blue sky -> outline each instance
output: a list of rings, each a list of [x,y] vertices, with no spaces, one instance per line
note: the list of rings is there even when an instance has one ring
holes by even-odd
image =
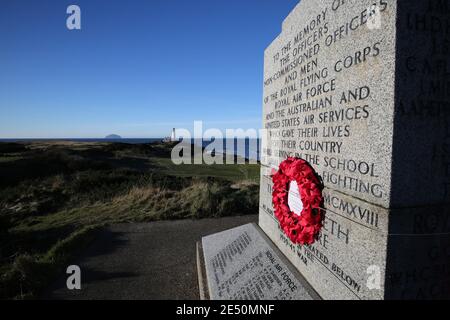
[[[263,51],[280,32],[282,21],[299,0],[130,0],[126,1],[98,0],[2,0],[0,7],[0,138],[73,138],[102,137],[113,132],[127,138],[144,137],[161,137],[169,134],[172,127],[192,129],[194,120],[203,120],[205,128],[261,128]],[[81,30],[70,31],[66,27],[66,9],[71,3],[81,7]]]

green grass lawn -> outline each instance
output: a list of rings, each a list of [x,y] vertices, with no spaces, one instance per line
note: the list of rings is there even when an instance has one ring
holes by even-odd
[[[210,177],[221,178],[236,182],[237,181],[250,181],[259,184],[260,166],[256,164],[234,164],[194,165],[195,164],[188,165],[186,164],[176,165],[172,163],[171,159],[165,158],[152,158],[151,161],[159,167],[164,173],[181,177],[188,177],[192,176],[201,177]]]

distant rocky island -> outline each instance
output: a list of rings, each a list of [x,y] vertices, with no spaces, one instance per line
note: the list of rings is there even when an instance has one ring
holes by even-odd
[[[109,134],[111,135],[107,135],[105,138],[105,139],[114,140],[118,139],[122,139],[122,137],[118,135],[114,134]]]

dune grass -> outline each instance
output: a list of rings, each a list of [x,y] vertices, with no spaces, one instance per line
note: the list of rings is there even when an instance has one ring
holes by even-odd
[[[3,178],[0,182],[0,298],[26,299],[36,297],[57,273],[61,272],[68,259],[86,246],[95,236],[95,232],[104,225],[125,222],[141,222],[176,219],[193,219],[257,213],[258,207],[258,195],[259,165],[185,165],[175,166],[170,159],[171,145],[160,144],[144,145],[104,144],[65,144],[41,144],[0,146],[0,158],[9,158],[14,151],[14,160],[0,162],[0,174]]]

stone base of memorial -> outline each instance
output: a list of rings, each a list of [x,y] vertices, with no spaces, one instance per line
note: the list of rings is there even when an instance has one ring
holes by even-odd
[[[205,237],[197,245],[197,258],[199,277],[200,299],[223,300],[306,300],[321,299],[317,294],[294,267],[275,246],[256,224],[250,224]]]

